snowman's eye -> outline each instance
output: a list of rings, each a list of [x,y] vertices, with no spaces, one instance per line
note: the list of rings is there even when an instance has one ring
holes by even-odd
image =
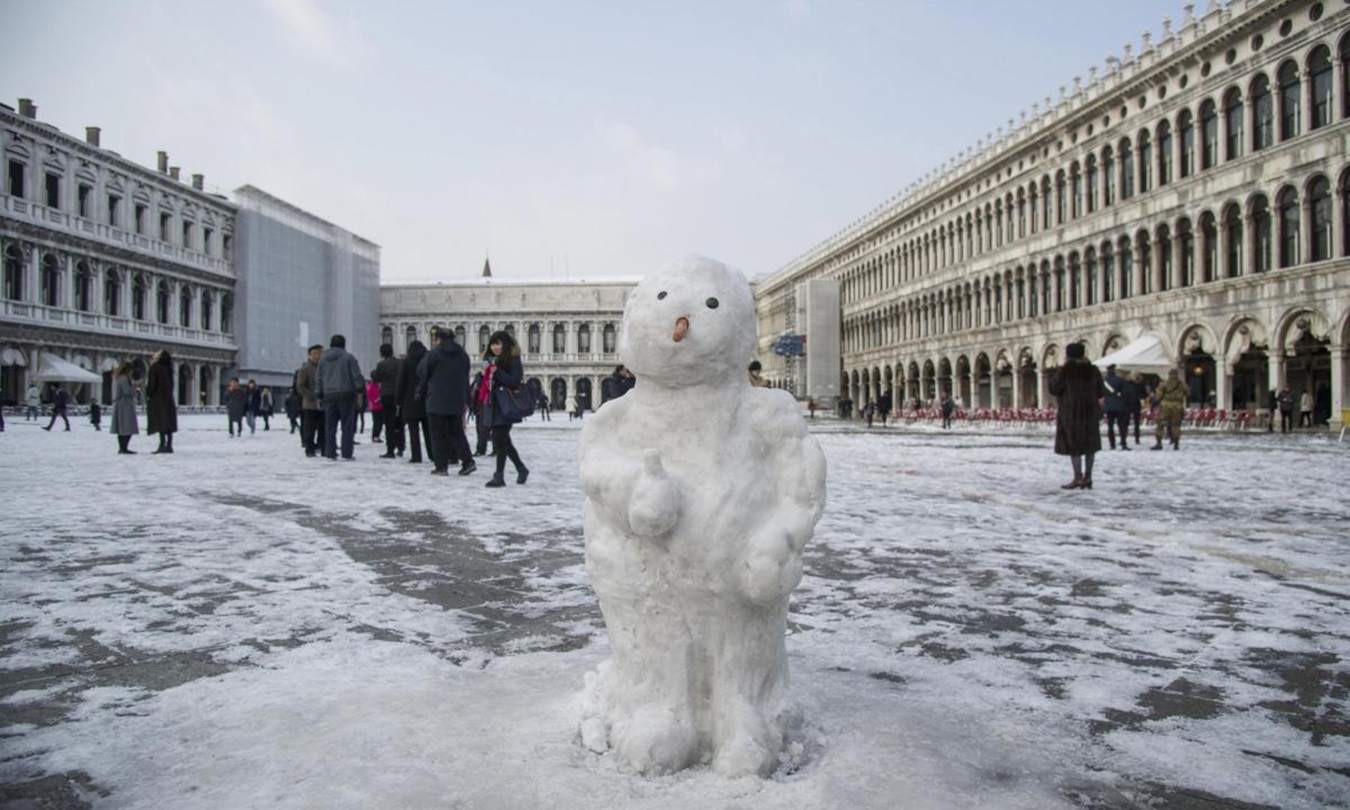
[[[662,300],[662,299],[666,298],[668,292],[664,291],[660,291],[657,296],[658,300]]]
[[[705,302],[706,306],[710,309],[714,309],[718,308],[719,304],[718,298],[713,297],[709,297]]]

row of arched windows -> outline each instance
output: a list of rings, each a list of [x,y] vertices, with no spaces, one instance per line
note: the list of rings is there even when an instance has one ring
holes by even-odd
[[[1232,85],[1215,98],[1206,98],[1151,127],[1145,127],[1051,173],[964,214],[843,275],[845,302],[858,301],[894,286],[1000,248],[1009,243],[1080,218],[1182,179],[1330,125],[1338,113],[1335,103],[1335,73],[1330,46],[1323,44],[1313,47],[1302,66],[1291,58],[1280,63],[1271,76],[1259,71],[1243,85]],[[1344,119],[1350,115],[1350,35],[1344,36],[1338,46],[1342,93],[1338,114]]]
[[[522,350],[528,354],[542,354],[544,328],[539,323],[531,323],[526,329],[526,338]],[[617,351],[617,329],[614,323],[605,323],[600,329],[600,352],[611,355]],[[593,349],[591,323],[580,323],[576,329],[576,353],[581,354],[591,354]],[[567,350],[567,326],[562,323],[555,323],[551,331],[551,353],[564,354]],[[485,324],[479,327],[477,337],[478,349],[480,353],[487,350],[492,328]],[[420,338],[416,325],[408,325],[405,329],[405,346]],[[382,342],[391,346],[394,342],[394,331],[390,325],[382,328]],[[464,346],[467,333],[466,326],[462,325],[455,327],[456,342]],[[516,338],[516,327],[514,323],[506,323],[501,329]]]
[[[858,351],[910,340],[1059,312],[1322,261],[1335,258],[1335,207],[1330,178],[1316,173],[1302,187],[1286,186],[1272,196],[1256,192],[1244,202],[1230,201],[1211,211],[1146,228],[1061,254],[913,298],[852,320],[845,327],[846,351]],[[1350,172],[1343,171],[1340,186],[1340,256],[1350,256]]]
[[[3,282],[0,292],[6,300],[35,303],[48,307],[70,307],[79,312],[94,313],[96,305],[103,315],[211,331],[215,329],[227,334],[233,333],[232,296],[213,289],[196,290],[188,284],[173,285],[166,279],[155,280],[148,274],[115,267],[96,269],[85,259],[77,260],[71,280],[70,302],[64,303],[62,286],[65,278],[61,259],[53,252],[44,252],[39,260],[37,296],[31,299],[25,287],[26,262],[23,250],[12,241],[3,248]],[[193,326],[194,309],[199,317],[199,325]],[[101,281],[101,303],[95,298]],[[216,301],[219,301],[219,320],[216,319]]]

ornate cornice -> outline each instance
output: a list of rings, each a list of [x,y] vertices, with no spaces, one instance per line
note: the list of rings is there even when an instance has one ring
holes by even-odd
[[[46,348],[70,349],[88,352],[99,352],[148,356],[161,349],[168,347],[177,360],[234,365],[236,350],[201,347],[196,344],[144,339],[106,333],[90,333],[32,324],[0,322],[0,340],[20,345],[28,344]]]

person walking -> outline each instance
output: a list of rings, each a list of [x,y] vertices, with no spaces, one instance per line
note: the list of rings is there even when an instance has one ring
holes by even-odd
[[[265,431],[270,431],[270,417],[274,412],[274,397],[270,387],[261,387],[260,392],[258,415],[262,417]]]
[[[301,441],[307,457],[318,456],[323,438],[323,413],[318,399],[317,388],[318,364],[323,351],[322,345],[316,344],[308,347],[306,360],[295,373],[295,387],[301,398]]]
[[[468,382],[470,363],[468,355],[456,341],[452,330],[442,329],[436,333],[437,346],[428,351],[422,362],[423,367],[419,387],[431,433],[430,453],[433,461],[432,475],[448,475],[448,467],[454,460],[460,463],[459,475],[467,475],[477,470],[464,431],[465,408],[468,402]]]
[[[290,429],[290,434],[294,435],[299,429],[302,410],[302,399],[299,393],[293,386],[288,391],[287,395],[284,401],[285,414],[289,423]]]
[[[129,362],[123,362],[114,370],[112,379],[113,401],[109,432],[117,436],[118,446],[118,454],[137,454],[128,447],[131,437],[139,433],[139,429],[136,408],[136,389],[132,379],[133,365]]]
[[[40,403],[40,392],[36,385],[30,384],[27,389],[25,398],[26,404],[25,421],[33,421],[38,420],[39,407]]]
[[[1133,423],[1134,442],[1137,447],[1140,443],[1140,437],[1143,407],[1143,403],[1147,396],[1144,386],[1143,374],[1134,371],[1128,378],[1128,390],[1126,394],[1128,421]]]
[[[366,408],[370,412],[372,424],[371,443],[381,443],[381,434],[384,428],[384,420],[383,407],[377,382],[373,380],[366,380],[362,394]]]
[[[1170,433],[1172,449],[1179,450],[1181,422],[1184,415],[1187,392],[1186,385],[1181,381],[1178,370],[1174,368],[1169,370],[1167,378],[1156,392],[1159,402],[1155,433],[1156,440],[1152,450],[1163,450],[1163,438],[1165,429]]]
[[[492,365],[484,371],[484,388],[494,405],[492,409],[492,438],[496,463],[495,475],[486,483],[488,487],[505,487],[504,475],[506,460],[510,459],[517,473],[517,484],[525,484],[529,474],[514,445],[510,434],[513,424],[518,421],[501,412],[501,408],[495,406],[501,396],[506,396],[503,389],[521,385],[524,377],[520,348],[511,335],[504,331],[498,331],[489,338],[489,351],[492,356]],[[631,389],[630,384],[619,396]],[[633,379],[630,373],[627,380]]]
[[[1281,424],[1281,432],[1286,433],[1293,428],[1293,416],[1294,398],[1292,393],[1287,386],[1281,386],[1276,396],[1276,401],[1280,412]]]
[[[102,410],[99,402],[95,399],[90,401],[89,418],[90,422],[96,431],[101,432],[101,428]]]
[[[239,384],[239,379],[236,377],[229,380],[225,394],[225,403],[230,437],[243,436],[243,421],[247,412],[249,395],[245,389]]]
[[[1299,399],[1299,416],[1298,427],[1313,427],[1313,412],[1315,401],[1312,393],[1305,388]]]
[[[57,418],[61,418],[64,423],[66,432],[71,430],[67,413],[70,397],[69,393],[63,388],[57,386],[53,398],[51,414],[51,419],[48,425],[42,429],[50,431],[54,425]]]
[[[564,401],[564,407],[568,414],[570,423],[574,418],[578,418],[576,400],[575,396],[568,395]]]
[[[246,397],[245,419],[251,435],[256,432],[256,420],[261,408],[261,392],[254,379],[248,379],[245,390]]]
[[[475,457],[486,456],[491,432],[491,411],[493,404],[482,391],[485,370],[491,366],[490,350],[485,350],[482,360],[482,369],[475,374],[469,389],[469,414],[474,418],[476,437],[474,453]]]
[[[386,451],[381,457],[390,458],[404,455],[405,441],[399,409],[398,395],[397,391],[399,375],[402,368],[402,361],[394,357],[393,346],[383,343],[380,348],[381,360],[371,372],[371,380],[377,384],[385,436]]]
[[[420,340],[413,340],[409,345],[399,368],[395,390],[400,421],[406,429],[407,442],[409,446],[409,463],[419,464],[423,462],[422,445],[424,438],[428,456],[432,456],[432,444],[424,404],[418,393],[419,383],[418,370],[427,353],[425,345]]]
[[[332,461],[338,458],[338,431],[341,427],[341,456],[343,460],[354,460],[355,409],[364,389],[364,381],[357,359],[345,350],[345,335],[335,334],[318,362],[316,394],[324,409],[324,455]]]
[[[950,430],[952,417],[955,409],[955,403],[951,396],[950,392],[943,391],[941,401],[942,427],[945,430]]]
[[[1054,451],[1057,455],[1069,455],[1075,478],[1062,489],[1091,489],[1095,455],[1101,448],[1100,425],[1102,412],[1100,403],[1106,392],[1101,372],[1085,358],[1085,346],[1081,343],[1071,343],[1066,348],[1067,362],[1053,374],[1049,387],[1049,393],[1057,398],[1056,433]]]
[[[147,374],[145,391],[147,435],[159,435],[159,444],[153,454],[166,454],[173,453],[173,435],[178,430],[176,404],[174,395],[172,358],[167,350],[159,350],[152,358]]]
[[[1118,428],[1120,435],[1120,450],[1130,450],[1128,443],[1129,412],[1128,401],[1131,399],[1128,382],[1116,373],[1117,367],[1113,364],[1107,366],[1107,374],[1104,381],[1105,389],[1105,411],[1110,449],[1116,449],[1116,433]]]

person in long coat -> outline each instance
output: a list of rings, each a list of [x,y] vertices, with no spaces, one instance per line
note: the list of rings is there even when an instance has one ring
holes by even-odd
[[[1061,487],[1065,489],[1092,488],[1092,476],[1095,454],[1101,450],[1100,424],[1102,413],[1101,401],[1106,393],[1101,373],[1085,356],[1085,347],[1080,343],[1071,343],[1066,348],[1067,361],[1052,377],[1048,391],[1058,399],[1054,453],[1070,456],[1075,479]]]
[[[225,394],[225,401],[230,437],[243,436],[243,421],[248,405],[248,393],[240,385],[237,377],[229,380]]]
[[[136,409],[136,389],[132,379],[132,363],[123,361],[113,372],[113,404],[109,432],[118,437],[118,454],[136,454],[128,448],[131,437],[139,433],[139,428]]]
[[[418,385],[418,367],[428,351],[420,340],[413,340],[409,345],[398,372],[395,390],[399,417],[406,429],[410,452],[410,463],[423,463],[422,443],[424,439],[429,457],[432,453],[431,436],[426,418],[425,403],[416,396]]]
[[[490,335],[489,352],[492,357],[492,364],[484,372],[486,398],[495,403],[502,388],[520,386],[524,379],[520,348],[511,335],[503,330]],[[511,461],[516,471],[518,484],[525,484],[529,474],[515,447],[510,434],[511,428],[519,420],[506,415],[494,406],[491,410],[492,439],[496,464],[494,477],[486,483],[487,487],[505,487],[504,473],[507,460]]]
[[[448,475],[448,464],[458,461],[460,465],[459,475],[468,475],[477,469],[464,430],[464,415],[468,399],[469,356],[455,340],[453,331],[440,330],[436,347],[428,351],[421,365],[418,390],[421,396],[431,430],[432,443],[430,450],[435,467],[431,472],[436,475]]]
[[[145,392],[147,431],[147,435],[159,434],[159,444],[154,454],[173,453],[173,434],[177,432],[177,411],[173,388],[173,368],[170,353],[166,350],[160,350],[153,357],[147,373]]]

